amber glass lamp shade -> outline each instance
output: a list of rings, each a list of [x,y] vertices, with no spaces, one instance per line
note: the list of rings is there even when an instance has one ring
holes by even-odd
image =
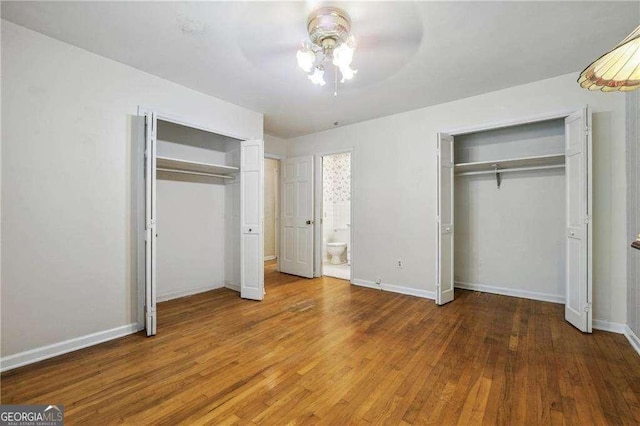
[[[613,49],[599,58],[587,67],[581,74],[578,80],[579,85],[587,90],[608,92],[613,91],[631,91],[640,87],[640,25],[628,36]]]

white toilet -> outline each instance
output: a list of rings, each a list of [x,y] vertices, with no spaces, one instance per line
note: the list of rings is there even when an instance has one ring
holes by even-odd
[[[330,264],[340,264],[344,263],[343,256],[347,248],[347,244],[343,242],[331,242],[326,244],[328,253],[331,255]]]

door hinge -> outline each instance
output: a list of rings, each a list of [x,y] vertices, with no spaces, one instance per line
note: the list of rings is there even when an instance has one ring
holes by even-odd
[[[585,305],[584,310],[585,312],[589,312],[590,310],[590,304],[586,304],[588,305]]]
[[[156,222],[155,223],[155,219],[153,219],[147,223],[147,229],[153,228]]]
[[[591,220],[591,217],[590,216],[586,216],[584,219],[584,223],[587,224],[589,224]]]

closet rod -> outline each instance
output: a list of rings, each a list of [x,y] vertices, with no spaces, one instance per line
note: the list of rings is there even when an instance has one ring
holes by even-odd
[[[214,174],[201,172],[191,171],[186,171],[173,169],[163,168],[156,168],[157,171],[162,171],[174,173],[177,173],[193,175],[205,176],[216,177],[224,179],[234,179],[234,176],[223,175],[219,174]]]
[[[523,171],[544,170],[549,169],[564,168],[565,166],[563,163],[558,165],[541,166],[533,167],[511,168],[486,170],[482,171],[465,172],[457,173],[456,176],[482,175],[483,174],[495,174],[496,172],[500,173],[515,172]]]

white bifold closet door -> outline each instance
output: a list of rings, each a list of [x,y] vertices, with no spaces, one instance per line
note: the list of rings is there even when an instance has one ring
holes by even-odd
[[[566,288],[565,319],[583,332],[592,332],[592,226],[591,222],[592,202],[592,157],[591,134],[591,115],[589,110],[586,108],[569,116],[565,120],[566,160],[566,194],[567,198],[566,213],[567,222],[566,267]]]
[[[566,168],[566,284],[565,319],[583,332],[592,332],[592,198],[592,161],[591,114],[589,109],[585,108],[565,118]],[[437,252],[436,303],[441,305],[452,301],[454,296],[453,274],[454,262],[453,252],[454,244],[453,204],[454,188],[453,137],[446,134],[438,133],[438,158],[437,173],[438,185],[437,208]]]
[[[240,202],[240,214],[241,224],[239,237],[241,244],[240,266],[241,282],[241,297],[249,299],[262,300],[264,296],[263,248],[264,188],[263,167],[264,145],[262,140],[241,141]],[[147,336],[155,335],[157,330],[157,320],[156,301],[157,295],[156,260],[157,240],[156,168],[157,126],[157,114],[153,112],[145,112],[145,161],[144,165],[145,187],[145,213],[144,310],[144,322]]]
[[[280,249],[281,253],[279,266],[281,272],[309,278],[313,278],[314,272],[314,261],[313,257],[314,241],[314,174],[313,167],[314,163],[313,156],[305,156],[301,157],[290,158],[283,161],[283,174],[281,195],[282,199],[281,223],[282,229]]]
[[[157,120],[155,112],[147,112],[145,115],[145,151],[144,155],[145,163],[145,243],[145,297],[144,308],[145,328],[147,336],[151,336],[156,334],[157,323],[156,302],[156,246],[157,242],[156,219],[157,215],[156,200],[156,170]]]
[[[241,142],[241,264],[241,298],[260,300],[264,299],[264,237],[263,233],[264,221],[264,182],[263,171],[264,145],[262,140],[251,140]]]
[[[442,305],[452,301],[454,297],[454,173],[454,154],[453,145],[454,139],[450,134],[438,133],[437,177],[438,181],[437,212],[437,249],[436,304]]]

